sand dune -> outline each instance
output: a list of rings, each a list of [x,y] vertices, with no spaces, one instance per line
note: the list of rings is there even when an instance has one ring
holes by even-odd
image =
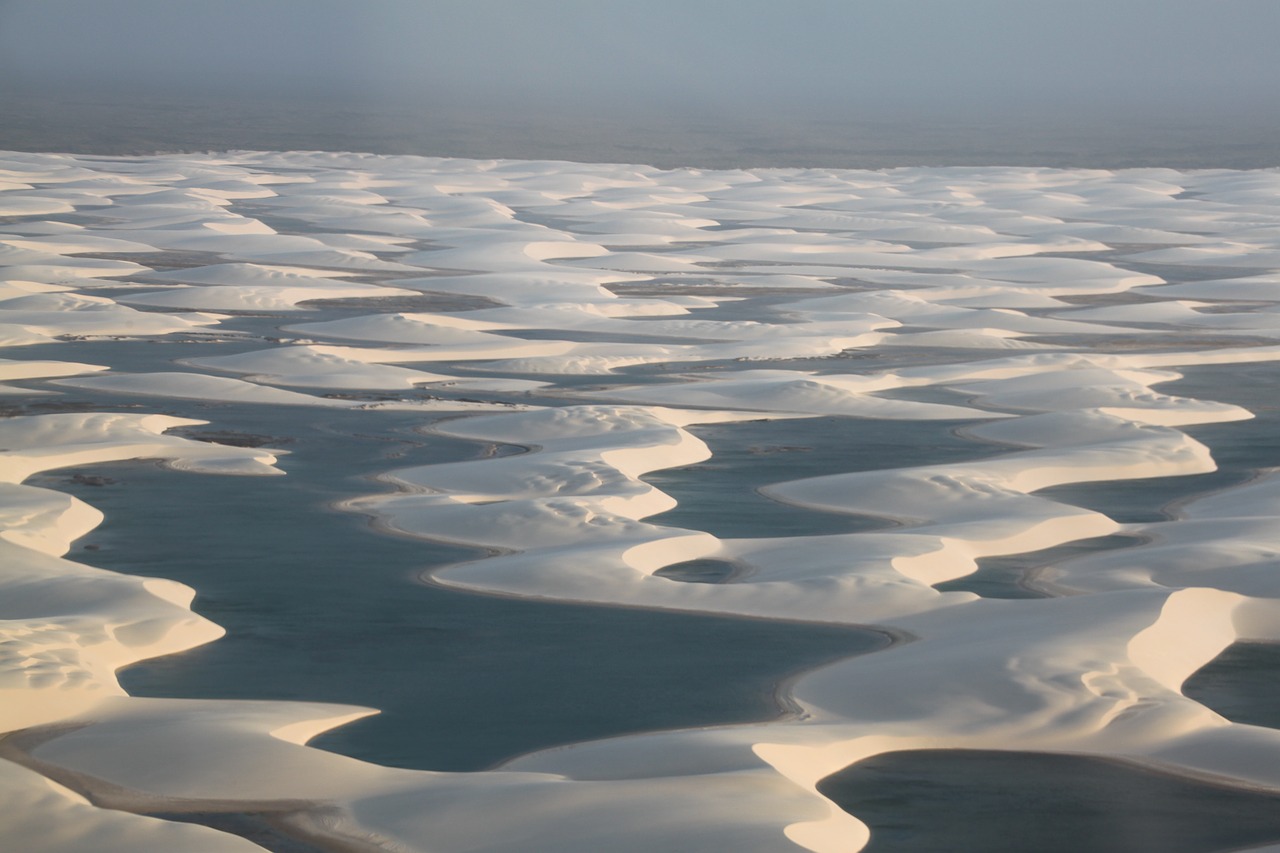
[[[252,812],[280,832],[348,851],[706,850],[852,852],[867,844],[869,828],[818,792],[821,779],[874,754],[956,747],[1115,757],[1228,784],[1280,791],[1280,732],[1232,722],[1181,693],[1183,681],[1237,640],[1280,642],[1280,588],[1276,584],[1280,457],[1273,443],[1254,448],[1248,482],[1191,492],[1164,520],[1130,524],[1061,497],[1065,488],[1210,475],[1230,429],[1272,405],[1261,391],[1241,404],[1183,393],[1175,383],[1200,371],[1265,370],[1279,359],[1280,173],[999,169],[665,171],[644,166],[248,152],[119,159],[0,153],[0,401],[14,408],[0,423],[0,598],[0,785],[12,806],[0,821],[1,847],[37,851],[262,850],[233,834],[145,814]],[[389,531],[485,549],[489,556],[429,571],[428,581],[474,592],[581,603],[876,627],[897,642],[798,676],[784,688],[790,713],[770,722],[642,733],[537,752],[475,774],[384,767],[305,746],[308,739],[377,710],[323,703],[128,697],[115,678],[119,667],[215,641],[223,630],[190,610],[194,590],[175,581],[106,572],[67,554],[103,517],[90,504],[30,480],[43,472],[119,460],[156,459],[192,475],[288,475],[285,450],[203,442],[170,432],[202,423],[233,430],[239,404],[307,413],[346,410],[379,435],[386,412],[420,413],[427,440],[462,439],[490,455],[365,472],[392,486],[345,502]],[[963,461],[895,460],[833,458],[759,487],[768,499],[826,518],[882,521],[874,530],[733,538],[662,522],[678,500],[651,482],[655,473],[716,461],[720,450],[704,428],[761,421],[836,424],[854,438],[870,422],[959,424],[976,451]],[[1043,598],[998,598],[953,586],[990,558],[1026,555],[1122,532],[1136,545],[1076,553],[1038,571]],[[728,563],[735,572],[718,584],[681,581],[663,570],[702,558]],[[182,400],[207,406],[207,421],[159,413]],[[142,340],[170,341],[145,358]]]

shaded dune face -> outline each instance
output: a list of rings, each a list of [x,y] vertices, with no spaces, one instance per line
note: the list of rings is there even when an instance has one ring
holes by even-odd
[[[444,851],[995,849],[1220,850],[1275,843],[1280,744],[1260,681],[1274,680],[1280,487],[1274,396],[1280,358],[1280,176],[1272,172],[1007,168],[734,171],[286,152],[126,158],[0,153],[0,756],[0,785],[17,808],[0,820],[0,847],[57,851],[326,849]]]

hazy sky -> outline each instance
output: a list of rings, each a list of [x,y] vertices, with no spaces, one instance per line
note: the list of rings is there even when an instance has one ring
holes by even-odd
[[[655,106],[693,112],[836,104],[923,109],[990,109],[1012,104],[1098,112],[1139,109],[1171,114],[1241,107],[1273,112],[1280,101],[1280,0],[720,0],[90,0],[0,0],[0,86],[27,88],[35,85],[161,87],[218,92],[299,93],[400,97],[405,95],[481,104],[560,103],[621,108]]]

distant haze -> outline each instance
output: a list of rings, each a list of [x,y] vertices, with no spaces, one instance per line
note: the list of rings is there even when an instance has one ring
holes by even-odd
[[[442,123],[494,118],[546,134],[589,120],[630,121],[635,128],[669,122],[675,139],[693,126],[735,128],[795,123],[919,122],[935,127],[1002,126],[1027,121],[1088,128],[1147,123],[1188,136],[1183,148],[1238,125],[1256,136],[1280,120],[1280,1],[1263,0],[799,0],[795,2],[675,0],[363,0],[0,0],[0,80],[20,128],[0,130],[0,145],[18,145],[59,118],[38,104],[112,103],[126,111],[165,98],[205,103],[243,100],[346,105],[370,115],[374,105],[435,111],[434,132],[443,132]]]

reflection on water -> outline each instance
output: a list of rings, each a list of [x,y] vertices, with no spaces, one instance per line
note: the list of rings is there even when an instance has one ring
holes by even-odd
[[[864,853],[1171,853],[1207,853],[1280,841],[1280,795],[1214,785],[1121,763],[1079,756],[970,750],[921,750],[880,755],[824,779],[818,790],[871,827],[872,838]]]

